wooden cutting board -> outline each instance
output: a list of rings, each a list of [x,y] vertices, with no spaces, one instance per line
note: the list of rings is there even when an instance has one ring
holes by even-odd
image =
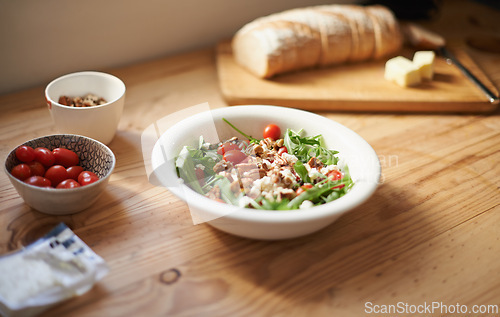
[[[335,66],[329,68],[305,70],[293,73],[280,75],[268,80],[256,77],[235,63],[229,41],[223,41],[217,47],[217,67],[221,92],[229,105],[253,104],[268,104],[286,106],[308,110],[357,111],[426,112],[490,112],[496,109],[497,105],[491,104],[483,93],[462,74],[454,65],[449,65],[443,58],[437,57],[435,63],[435,77],[433,81],[424,83],[417,87],[403,88],[383,79],[385,60],[373,61],[354,64]],[[472,72],[493,92],[498,96],[498,90],[467,54],[464,50],[457,47],[449,48],[463,64]],[[414,51],[406,49],[400,54],[412,59]]]

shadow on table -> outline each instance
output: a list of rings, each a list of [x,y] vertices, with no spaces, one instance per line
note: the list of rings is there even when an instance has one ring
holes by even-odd
[[[290,300],[281,303],[297,302],[320,295],[351,279],[403,254],[404,252],[436,235],[436,230],[424,214],[417,208],[419,203],[411,192],[406,192],[389,184],[382,184],[372,197],[362,205],[343,216],[331,225],[316,233],[300,238],[278,241],[257,241],[235,237],[213,229],[213,233],[230,252],[240,254],[240,257],[235,256],[230,259],[241,259],[240,262],[227,263],[233,271],[254,284],[255,288],[265,288],[264,293],[274,293],[280,297],[286,297]],[[273,312],[288,308],[275,306]]]

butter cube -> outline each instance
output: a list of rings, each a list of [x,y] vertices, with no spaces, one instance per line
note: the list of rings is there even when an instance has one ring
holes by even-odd
[[[417,51],[414,55],[413,62],[417,67],[419,69],[420,75],[423,79],[428,80],[432,80],[434,73],[434,63],[435,55],[434,51]]]
[[[398,56],[388,60],[385,65],[385,72],[384,76],[386,80],[392,81],[403,87],[415,86],[421,83],[421,76],[419,70],[412,61],[402,56]]]

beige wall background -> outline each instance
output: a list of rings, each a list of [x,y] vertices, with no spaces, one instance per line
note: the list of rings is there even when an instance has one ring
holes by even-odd
[[[21,90],[35,86],[46,84],[60,75],[76,71],[101,69],[120,66],[179,53],[215,44],[219,40],[229,37],[244,24],[257,17],[290,8],[317,4],[353,2],[348,0],[136,0],[0,0],[0,94]]]

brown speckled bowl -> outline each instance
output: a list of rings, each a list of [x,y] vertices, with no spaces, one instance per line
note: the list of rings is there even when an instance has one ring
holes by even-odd
[[[15,157],[15,151],[18,146],[11,151],[6,159],[4,167],[5,171],[14,187],[27,205],[43,213],[55,215],[63,215],[77,213],[91,206],[98,198],[104,190],[114,169],[116,160],[114,154],[107,146],[100,142],[84,136],[67,134],[56,134],[42,137],[30,140],[20,145],[27,145],[34,148],[39,147],[45,147],[51,150],[58,147],[65,148],[74,151],[80,158],[80,165],[86,170],[93,172],[101,179],[92,184],[76,188],[68,189],[43,188],[27,184],[12,176],[10,172],[13,167],[21,162]]]

